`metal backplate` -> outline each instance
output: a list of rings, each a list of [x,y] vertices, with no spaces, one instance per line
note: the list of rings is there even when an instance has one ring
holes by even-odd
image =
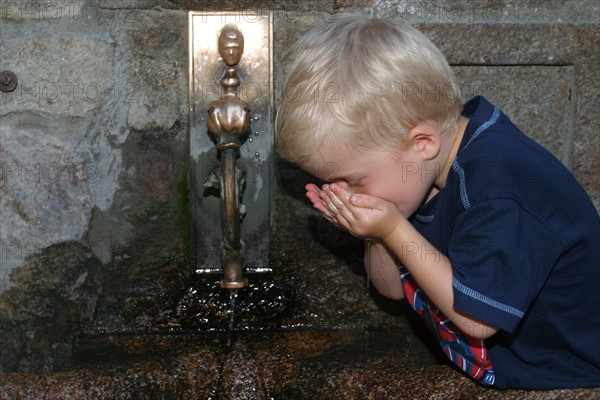
[[[237,67],[241,83],[239,90],[240,99],[248,103],[251,110],[250,134],[240,148],[237,164],[247,175],[242,201],[246,211],[241,223],[241,237],[246,249],[247,271],[269,271],[269,251],[271,216],[271,201],[273,165],[273,95],[272,72],[272,15],[247,13],[209,13],[189,12],[189,96],[190,180],[194,229],[192,245],[197,269],[204,272],[220,271],[221,215],[218,190],[203,187],[211,173],[220,166],[217,149],[208,132],[207,121],[208,104],[222,96],[222,88],[219,82],[226,66],[218,52],[218,34],[225,25],[234,24],[244,37],[244,52]]]

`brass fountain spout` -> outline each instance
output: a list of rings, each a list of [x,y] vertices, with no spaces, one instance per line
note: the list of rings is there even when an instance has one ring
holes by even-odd
[[[244,186],[244,173],[236,165],[239,149],[245,140],[250,127],[250,110],[247,103],[241,100],[238,93],[240,82],[236,66],[239,62],[244,50],[244,38],[241,32],[233,25],[227,25],[221,30],[218,40],[218,50],[226,66],[223,76],[220,81],[223,91],[221,97],[209,104],[208,115],[208,128],[211,136],[220,154],[221,162],[220,170],[216,171],[217,185],[220,189],[221,224],[222,228],[221,263],[224,277],[221,281],[221,287],[234,290],[248,286],[248,279],[244,277],[245,256],[244,245],[240,238],[240,221],[243,211],[243,206],[241,202]]]

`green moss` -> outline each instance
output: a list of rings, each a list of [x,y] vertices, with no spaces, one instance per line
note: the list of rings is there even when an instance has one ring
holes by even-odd
[[[184,250],[187,254],[191,253],[192,227],[192,217],[190,200],[189,175],[189,169],[190,161],[187,157],[182,166],[179,178],[175,186],[176,197],[175,223],[181,239]]]

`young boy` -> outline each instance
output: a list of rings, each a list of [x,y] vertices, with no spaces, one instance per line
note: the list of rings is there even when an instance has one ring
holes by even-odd
[[[600,217],[583,189],[557,159],[519,131],[499,109],[480,96],[462,106],[452,71],[442,54],[426,37],[406,24],[352,15],[337,15],[314,28],[290,51],[296,58],[289,74],[277,118],[277,143],[281,155],[328,184],[307,184],[307,198],[333,224],[367,241],[365,263],[374,286],[383,294],[395,299],[406,298],[437,336],[444,352],[455,364],[479,382],[499,388],[541,389],[600,386]]]

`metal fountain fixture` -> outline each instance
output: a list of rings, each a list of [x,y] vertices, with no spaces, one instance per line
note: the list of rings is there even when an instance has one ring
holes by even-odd
[[[194,229],[193,246],[197,273],[222,273],[221,287],[236,290],[248,285],[247,272],[269,272],[268,252],[270,239],[272,150],[272,75],[271,14],[213,14],[190,12],[190,170]]]

